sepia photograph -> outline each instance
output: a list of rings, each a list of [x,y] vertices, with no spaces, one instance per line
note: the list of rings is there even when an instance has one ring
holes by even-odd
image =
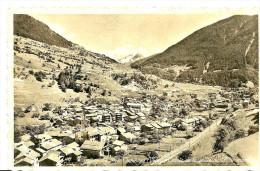
[[[34,169],[49,166],[60,168],[73,167],[122,167],[135,166],[140,169],[145,168],[172,166],[259,166],[259,56],[258,13],[257,9],[228,12],[221,9],[210,12],[204,9],[181,12],[177,10],[170,12],[119,12],[67,12],[50,12],[46,9],[38,12],[28,10],[28,12],[11,10],[8,17],[9,38],[11,61],[8,79],[13,83],[6,88],[14,91],[7,95],[11,102],[7,105],[12,108],[7,116],[12,120],[10,125],[11,129],[8,141],[11,148],[11,165],[22,170],[28,168]]]

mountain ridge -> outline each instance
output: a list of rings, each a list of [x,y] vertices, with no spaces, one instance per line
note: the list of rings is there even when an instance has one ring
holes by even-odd
[[[258,79],[252,78],[258,74],[258,40],[254,40],[258,37],[258,16],[235,15],[202,28],[194,32],[179,42],[169,47],[163,52],[150,58],[146,58],[145,60],[139,60],[131,64],[131,67],[139,69],[146,73],[150,73],[150,70],[158,68],[164,69],[176,65],[184,65],[192,67],[189,71],[182,72],[176,79],[177,81],[186,82],[201,82],[207,84],[226,86],[233,86],[231,85],[225,85],[225,83],[220,81],[221,74],[228,73],[232,79],[237,79],[239,84],[246,82],[247,80],[251,80],[256,84],[258,83]],[[214,72],[218,70],[222,71],[219,74]],[[204,71],[208,63],[207,72]],[[238,70],[233,74],[231,73],[235,70]],[[211,81],[210,77],[214,77]],[[229,80],[228,78],[224,80]]]

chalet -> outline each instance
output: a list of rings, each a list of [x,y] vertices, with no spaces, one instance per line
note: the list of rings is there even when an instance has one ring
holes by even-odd
[[[127,103],[127,106],[131,109],[138,112],[142,111],[144,109],[144,105],[143,104],[135,103]]]
[[[36,166],[38,162],[38,158],[40,157],[40,154],[30,149],[27,153],[22,153],[18,155],[15,159],[14,166]]]
[[[100,118],[98,117],[93,117],[91,118],[90,119],[90,124],[96,123],[100,121]]]
[[[110,114],[106,113],[108,114],[103,114],[102,117],[102,122],[111,122],[112,119]]]
[[[61,142],[56,139],[52,139],[45,141],[41,143],[41,148],[46,151],[50,150],[55,148],[55,149],[59,147],[61,147],[62,143],[63,142]]]
[[[134,139],[138,138],[133,134],[128,132],[129,133],[124,133],[120,135],[120,140],[128,143],[133,143]]]
[[[70,134],[72,135],[68,134],[67,135],[63,137],[62,141],[66,144],[70,144],[70,143],[74,142],[75,138],[75,134]]]
[[[103,150],[105,143],[106,142],[102,142],[92,141],[87,140],[81,145],[80,149],[83,151],[83,155],[88,157],[89,158],[101,158],[99,157],[103,156]]]
[[[116,113],[115,114],[115,120],[116,122],[120,122],[123,121],[123,117],[122,113],[118,112]]]
[[[87,127],[89,128],[86,128],[82,131],[84,131],[83,138],[85,140],[96,141],[100,141],[100,134],[97,128],[91,127]]]
[[[140,132],[141,132],[141,130],[140,126],[135,126],[134,125],[133,130],[135,133]]]
[[[156,123],[160,126],[163,131],[169,131],[172,125],[168,123],[158,123],[160,122]]]
[[[112,154],[114,155],[121,151],[126,151],[127,150],[127,146],[123,144],[125,143],[122,141],[117,140],[113,142],[112,145]]]
[[[14,152],[15,153],[14,158],[15,156],[14,165],[17,166],[35,166],[37,164],[38,160],[38,159],[40,156],[40,154],[33,150],[27,147],[22,145],[17,145],[19,146],[15,147]]]
[[[63,163],[63,159],[64,157],[60,154],[62,153],[55,150],[51,150],[49,151],[48,151],[46,155],[42,157],[39,161],[39,166],[59,166]]]
[[[33,147],[35,144],[31,141],[26,141],[22,143],[24,144],[23,145],[27,147]]]
[[[183,125],[194,127],[196,124],[196,120],[192,118],[188,118],[190,119],[183,119],[182,122]]]
[[[61,154],[64,158],[66,160],[70,159],[69,160],[69,161],[74,162],[78,161],[78,157],[83,153],[78,149],[80,148],[74,148],[68,145],[69,146],[64,147],[60,149],[61,153]]]
[[[35,136],[37,140],[38,139],[42,141],[42,142],[45,141],[52,139],[52,136],[51,136],[47,134],[39,134]]]
[[[136,116],[129,116],[127,120],[129,121],[127,122],[133,122],[137,120],[138,118],[138,116],[134,115]]]

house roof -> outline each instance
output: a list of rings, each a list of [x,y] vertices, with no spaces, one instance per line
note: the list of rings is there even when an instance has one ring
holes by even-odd
[[[16,155],[16,159],[21,157],[24,156],[32,160],[35,160],[38,156],[39,158],[40,154],[33,150],[28,148],[27,150],[22,152],[17,156]]]
[[[123,136],[129,139],[133,139],[137,137],[133,134],[128,132],[121,135],[123,135]]]
[[[162,128],[160,127],[162,126],[160,126],[156,123],[151,123],[152,126],[158,129]]]
[[[24,158],[23,158],[14,163],[15,166],[19,166],[19,163],[24,162],[29,163],[27,164],[33,165],[34,162],[35,161],[27,157],[26,157]]]
[[[135,114],[138,115],[140,117],[145,117],[145,114],[141,112],[139,112]]]
[[[191,119],[183,119],[182,121],[186,123],[191,123],[195,121],[193,118],[189,118]]]
[[[52,138],[53,137],[47,134],[39,134],[35,136],[39,139],[43,139],[47,140]]]
[[[49,159],[55,162],[58,162],[60,159],[60,152],[56,151],[50,150],[46,155],[42,157],[39,161],[40,162],[44,161],[45,159]]]
[[[160,126],[165,128],[166,127],[171,127],[171,124],[167,123],[158,123],[159,126],[160,124]]]
[[[144,126],[151,128],[152,128],[154,127],[150,124],[144,124]]]
[[[36,145],[31,141],[27,141],[23,143],[24,145],[28,147]]]
[[[92,141],[87,140],[82,144],[81,149],[86,149],[98,151],[101,151],[105,144],[105,142],[102,142]]]
[[[80,147],[78,146],[80,145],[75,142],[69,144],[66,146],[70,146],[71,148],[78,147]]]
[[[82,152],[80,151],[74,151],[73,153],[78,156],[82,154]]]
[[[136,116],[129,116],[129,118],[134,119],[138,118],[138,116],[134,115]]]
[[[46,141],[41,144],[42,147],[48,150],[49,149],[53,148],[62,144],[59,140],[55,139],[51,139],[51,140]]]
[[[117,140],[115,141],[111,144],[118,146],[122,146],[124,143],[124,141]]]
[[[26,134],[22,136],[21,137],[21,141],[26,141],[30,140],[31,136],[32,135]]]
[[[70,146],[66,146],[66,147],[59,149],[66,155],[68,155],[74,152],[74,151]]]
[[[134,129],[136,131],[140,131],[141,130],[139,126],[135,126]]]
[[[121,133],[125,133],[127,131],[123,128],[117,128],[117,130]]]
[[[100,133],[104,135],[104,134],[108,133],[109,134],[116,134],[116,132],[113,128],[107,127],[99,127],[98,129]]]

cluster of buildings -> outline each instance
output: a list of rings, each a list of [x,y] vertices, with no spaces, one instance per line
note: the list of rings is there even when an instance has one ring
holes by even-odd
[[[48,127],[43,134],[30,135],[28,134],[22,136],[20,143],[15,144],[15,165],[19,166],[24,165],[56,166],[74,162],[84,162],[84,159],[91,158],[101,158],[105,156],[115,156],[127,151],[130,144],[139,144],[140,136],[144,133],[151,133],[164,134],[169,132],[173,134],[181,124],[188,130],[195,130],[196,126],[200,125],[200,122],[207,121],[227,112],[238,110],[238,108],[246,108],[251,105],[250,98],[246,89],[240,91],[228,92],[209,93],[205,99],[198,99],[197,93],[186,93],[186,95],[180,92],[173,93],[169,96],[176,100],[171,100],[159,101],[160,98],[149,95],[140,99],[129,98],[125,98],[118,104],[101,104],[85,105],[79,103],[61,107],[57,109],[48,108],[52,112],[57,116],[51,118],[51,126]],[[151,139],[144,142],[151,143],[155,142]]]
[[[14,144],[14,160],[15,166],[60,166],[69,163],[83,163],[87,159],[93,159],[102,158],[106,156],[119,156],[126,153],[132,149],[131,145],[134,144],[137,146],[146,143],[154,143],[159,141],[152,137],[147,138],[145,134],[168,135],[172,135],[179,131],[188,130],[194,131],[201,130],[196,128],[201,127],[202,123],[208,122],[224,114],[254,105],[251,98],[250,93],[247,88],[240,88],[236,90],[226,90],[208,93],[202,92],[189,92],[179,89],[172,88],[172,90],[159,95],[153,95],[145,93],[139,98],[123,98],[120,102],[109,104],[101,104],[97,102],[92,104],[87,105],[80,102],[67,103],[67,105],[59,106],[55,108],[49,107],[46,112],[51,112],[53,117],[48,118],[50,122],[43,134],[26,134],[21,136],[21,142]],[[67,49],[53,46],[20,37],[15,37],[15,50],[23,53],[32,53],[41,56],[48,54],[63,58],[76,60],[81,52],[80,48],[76,48],[73,52]],[[97,57],[95,53],[83,54],[88,55],[99,60],[103,60],[106,56]],[[78,74],[77,83],[82,84],[81,79],[85,76]],[[93,63],[100,64],[100,62],[90,61]]]

